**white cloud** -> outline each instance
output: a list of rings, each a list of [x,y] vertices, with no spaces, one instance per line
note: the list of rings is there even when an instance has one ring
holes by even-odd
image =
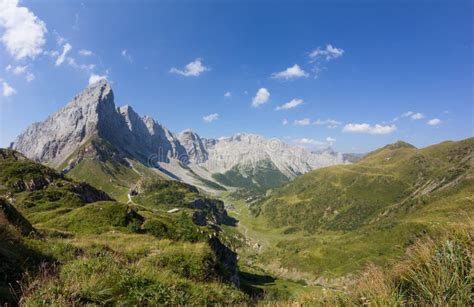
[[[326,143],[321,141],[310,138],[302,138],[298,139],[295,139],[296,143],[303,145],[326,145]]]
[[[303,70],[296,64],[294,64],[294,65],[290,67],[283,71],[275,73],[272,74],[272,78],[277,79],[286,79],[286,80],[299,78],[304,77],[308,77],[308,74]]]
[[[342,131],[344,132],[351,133],[364,133],[376,135],[385,134],[389,134],[397,130],[397,127],[394,125],[381,125],[377,124],[373,126],[365,123],[359,124],[350,123],[345,125]]]
[[[329,44],[324,48],[319,47],[309,53],[310,63],[315,63],[312,69],[315,78],[318,78],[320,73],[326,69],[324,64],[332,60],[340,57],[344,54],[344,50],[340,48],[335,47]]]
[[[396,122],[397,121],[401,118],[405,118],[409,117],[412,120],[417,120],[422,119],[425,117],[422,113],[410,111],[408,111],[396,117],[392,120],[392,122]]]
[[[93,84],[101,80],[107,80],[107,75],[101,75],[91,74],[89,78],[89,85]]]
[[[326,128],[331,128],[329,129],[335,128],[342,124],[342,122],[332,119],[320,120],[322,119],[316,119],[313,124],[318,125],[323,125],[328,127]]]
[[[16,93],[16,90],[7,83],[8,82],[3,81],[3,96],[7,97],[12,95]]]
[[[187,64],[183,70],[179,69],[175,68],[175,67],[171,68],[169,72],[172,73],[179,74],[185,76],[198,76],[202,73],[211,69],[207,67],[202,64],[202,60],[198,57],[197,59]]]
[[[60,66],[64,61],[68,52],[72,49],[72,47],[69,43],[65,43],[63,46],[63,50],[61,54],[57,57],[55,64],[56,66]]]
[[[321,141],[316,139],[308,138],[304,138],[294,139],[293,142],[294,143],[303,147],[310,149],[325,149],[329,147],[333,146],[336,140],[330,137],[327,137],[325,141]]]
[[[66,61],[68,65],[76,69],[82,70],[87,72],[91,72],[97,66],[94,64],[77,64],[76,60],[74,58],[70,57],[66,57]]]
[[[218,113],[214,113],[203,117],[204,122],[209,123],[213,122],[214,121],[219,119],[219,115]]]
[[[77,52],[82,56],[90,56],[94,53],[92,51],[84,49],[81,49]]]
[[[410,116],[410,117],[412,120],[416,120],[423,119],[425,116],[421,113],[415,113]]]
[[[56,31],[54,31],[54,35],[56,36],[56,41],[57,45],[61,46],[67,42],[67,40],[63,37]]]
[[[325,48],[321,48],[319,47],[314,50],[310,52],[309,56],[312,61],[317,61],[321,59],[325,59],[327,61],[341,57],[344,53],[344,49],[334,47],[330,44],[328,44]]]
[[[288,102],[280,106],[277,106],[275,110],[285,110],[295,108],[303,103],[303,101],[304,100],[295,98]]]
[[[283,126],[284,125],[287,125],[288,123],[288,121],[285,117],[282,121]]]
[[[42,52],[42,48],[45,42],[45,35],[47,32],[46,24],[25,7],[18,7],[18,0],[2,0],[0,3],[0,28],[5,29],[0,40],[5,46],[10,55],[17,59],[30,58],[34,58]]]
[[[294,121],[294,125],[301,126],[306,126],[311,124],[311,120],[308,118],[303,118],[305,119],[296,120]]]
[[[17,66],[15,67],[11,70],[13,74],[18,75],[24,74],[27,70],[28,67],[26,66]]]
[[[258,107],[263,104],[267,103],[270,97],[270,92],[265,88],[260,88],[257,92],[255,96],[253,98],[251,106],[254,107]]]
[[[231,95],[232,97],[231,92],[227,91],[224,95],[224,97],[231,97]]]
[[[428,125],[432,126],[436,126],[442,123],[442,121],[441,120],[437,118],[432,118],[434,119],[431,119],[428,121],[427,122]]]
[[[33,81],[35,79],[35,75],[32,72],[28,71],[28,66],[18,66],[14,67],[11,65],[9,65],[4,69],[8,72],[10,72],[15,75],[25,75],[25,79],[29,82]]]
[[[122,57],[123,57],[130,62],[133,62],[133,58],[132,57],[126,49],[122,50],[121,53]]]

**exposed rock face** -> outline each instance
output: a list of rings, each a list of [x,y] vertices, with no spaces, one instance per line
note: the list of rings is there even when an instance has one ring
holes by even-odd
[[[232,218],[228,216],[227,212],[224,207],[224,203],[222,201],[215,199],[204,199],[198,198],[189,204],[189,208],[196,210],[193,215],[193,220],[195,224],[203,226],[209,223],[213,224],[217,224],[234,225],[236,221]]]
[[[105,79],[91,85],[60,110],[42,122],[33,124],[12,143],[12,147],[31,159],[57,167],[67,162],[64,172],[69,171],[81,162],[85,155],[84,151],[90,147],[89,143],[98,137],[112,149],[107,152],[113,152],[113,156],[106,159],[119,159],[123,162],[126,158],[138,160],[145,165],[157,167],[171,177],[195,184],[195,177],[199,176],[209,181],[212,173],[223,173],[237,167],[245,178],[264,163],[270,165],[290,179],[313,169],[330,165],[344,163],[342,155],[330,152],[312,153],[302,148],[290,146],[276,139],[266,139],[261,136],[244,133],[221,139],[204,139],[191,130],[185,130],[177,136],[149,116],[140,117],[130,106],[116,107],[114,101],[114,95],[110,86]],[[181,165],[174,160],[190,164],[194,173],[188,175]],[[97,151],[100,159],[99,150],[93,146],[92,151]]]
[[[85,90],[71,101],[68,105],[49,117],[43,122],[34,124],[18,137],[14,143],[13,148],[23,153],[29,158],[43,162],[54,164],[62,161],[77,148],[78,144],[80,144],[93,134],[98,133],[99,127],[116,126],[117,117],[113,101],[113,94],[107,82],[98,82]]]
[[[328,151],[320,153],[313,153],[299,147],[291,146],[277,139],[267,139],[259,135],[243,133],[234,135],[234,136],[217,140],[213,139],[202,139],[195,133],[189,130],[180,133],[180,138],[188,152],[191,161],[201,165],[213,173],[223,173],[237,166],[241,169],[255,169],[264,161],[269,161],[282,173],[289,178],[305,173],[313,169],[331,165],[344,163],[343,155]]]
[[[187,129],[189,130],[185,130],[179,134],[179,140],[186,150],[190,160],[197,163],[205,163],[208,159],[208,154],[205,143],[194,131]]]
[[[36,123],[31,126],[14,141],[12,147],[32,159],[55,166],[60,164],[85,142],[95,135],[102,137],[124,153],[144,162],[152,155],[159,161],[168,161],[170,157],[187,159],[187,152],[174,135],[150,117],[140,117],[131,107],[127,106],[116,108],[112,90],[107,80],[102,80],[90,86],[76,97],[66,106],[40,123]]]

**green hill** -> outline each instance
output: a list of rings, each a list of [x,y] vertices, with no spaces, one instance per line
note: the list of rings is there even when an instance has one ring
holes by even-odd
[[[443,228],[458,224],[471,225],[474,214],[474,175],[473,168],[474,138],[457,142],[446,142],[420,149],[403,142],[388,145],[367,155],[355,164],[329,167],[313,171],[297,178],[285,186],[274,190],[272,195],[249,207],[256,217],[248,222],[249,229],[255,231],[254,236],[259,237],[263,247],[256,260],[269,270],[281,275],[283,271],[295,278],[301,277],[310,282],[322,282],[326,283],[361,269],[368,263],[385,264],[404,253],[406,248],[419,238],[443,232]]]
[[[232,221],[226,214],[222,202],[208,198],[192,186],[157,178],[149,179],[138,187],[133,201],[126,204],[115,201],[105,193],[87,184],[72,180],[52,169],[27,159],[14,150],[0,149],[0,304],[6,303],[15,304],[20,300],[24,305],[134,305],[149,304],[153,305],[214,304],[234,304],[248,302],[248,297],[236,287],[238,283],[236,254],[222,243],[229,240],[221,230],[220,224]],[[179,212],[168,213],[169,208],[177,208]]]

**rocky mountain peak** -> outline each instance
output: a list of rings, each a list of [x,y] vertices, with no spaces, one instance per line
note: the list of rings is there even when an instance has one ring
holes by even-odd
[[[190,161],[197,163],[202,163],[208,160],[208,152],[205,144],[198,134],[194,132],[190,129],[186,129],[179,134],[178,138],[180,142],[186,150],[189,157]]]
[[[49,117],[44,122],[36,123],[31,126],[14,141],[12,147],[23,153],[29,158],[54,165],[59,164],[79,146],[93,135],[99,134],[100,127],[107,129],[115,127],[118,115],[115,109],[113,92],[108,81],[102,80],[91,85],[76,96],[63,108]]]
[[[112,88],[106,80],[101,80],[89,86],[70,101],[66,106],[55,113],[42,122],[33,124],[13,142],[12,148],[24,153],[27,157],[56,167],[63,162],[78,148],[93,136],[98,136],[106,140],[127,155],[131,155],[140,160],[145,160],[153,154],[158,154],[158,161],[167,161],[171,157],[186,155],[186,151],[179,143],[178,139],[172,133],[150,117],[141,117],[128,105],[116,109]]]

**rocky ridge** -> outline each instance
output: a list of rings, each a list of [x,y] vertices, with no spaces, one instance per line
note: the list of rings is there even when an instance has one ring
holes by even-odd
[[[105,79],[91,85],[70,101],[66,106],[50,116],[43,122],[33,124],[12,143],[12,148],[21,152],[29,158],[57,168],[66,163],[65,171],[69,171],[82,161],[81,153],[91,139],[99,137],[112,146],[116,157],[136,160],[149,167],[155,168],[165,173],[170,177],[196,185],[196,176],[201,177],[208,181],[213,173],[223,173],[235,167],[248,171],[260,165],[262,161],[268,162],[280,172],[290,179],[316,168],[345,162],[343,155],[330,152],[312,153],[302,148],[291,146],[276,139],[267,139],[258,135],[245,133],[237,134],[231,137],[218,139],[206,139],[191,130],[186,130],[176,135],[149,116],[140,116],[129,106],[115,107],[113,90]]]

